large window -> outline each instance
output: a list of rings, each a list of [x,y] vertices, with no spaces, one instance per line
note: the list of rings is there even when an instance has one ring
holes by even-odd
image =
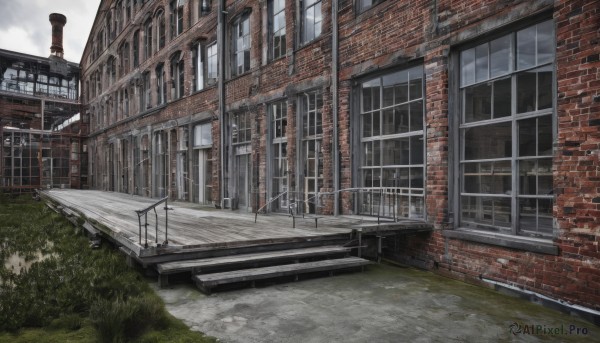
[[[158,50],[162,49],[165,45],[166,30],[165,21],[164,11],[160,10],[157,15],[157,50]]]
[[[308,42],[320,36],[322,29],[322,9],[321,0],[306,0],[303,1],[301,14],[302,18],[302,37],[301,41],[304,43]]]
[[[139,63],[139,31],[136,31],[133,36],[133,40],[132,44],[133,46],[133,64],[134,68],[138,67]]]
[[[174,99],[178,99],[184,96],[184,62],[181,57],[181,53],[176,53],[171,60],[171,69],[172,87],[174,91],[172,94],[174,94]]]
[[[460,123],[459,127],[460,147],[460,179],[457,188],[460,192],[459,205],[461,227],[537,237],[552,237],[553,232],[552,217],[553,198],[552,157],[554,98],[554,22],[546,21],[460,51]]]
[[[152,33],[153,29],[152,28],[152,19],[148,18],[145,23],[144,26],[144,51],[145,59],[149,59],[152,55],[152,41],[153,43]]]
[[[301,97],[302,139],[303,172],[304,210],[307,213],[316,213],[320,199],[318,194],[323,185],[323,136],[322,113],[323,101],[322,94],[319,90],[315,92],[306,93]]]
[[[233,45],[232,50],[232,76],[243,74],[250,69],[250,26],[249,15],[247,14],[239,17],[233,26],[232,31],[233,35],[232,40]]]
[[[120,70],[119,76],[122,77],[129,72],[129,53],[130,55],[129,43],[125,42],[120,47],[118,52],[120,61]]]
[[[170,4],[170,25],[171,39],[179,35],[183,32],[183,7],[186,0],[173,0]]]
[[[363,82],[360,88],[360,139],[361,143],[360,184],[368,191],[360,193],[360,213],[403,217],[422,218],[424,214],[424,177],[423,70],[421,66],[411,68],[388,74]]]
[[[140,110],[144,111],[147,109],[151,108],[151,80],[150,82],[151,76],[149,71],[143,74],[143,97],[142,106]]]
[[[287,210],[289,195],[284,193],[288,191],[288,174],[287,145],[287,137],[286,133],[287,125],[287,104],[284,100],[268,105],[271,123],[271,162],[271,198],[279,197],[277,201],[272,204],[272,211]]]
[[[194,91],[198,91],[204,89],[204,59],[202,45],[200,44],[196,44],[193,50],[193,63],[192,61],[194,79],[193,86]]]
[[[285,0],[272,0],[268,2],[269,20],[269,49],[271,59],[276,59],[286,55],[286,29],[285,6]]]
[[[161,64],[156,68],[156,84],[157,104],[159,105],[164,104],[166,101],[166,94],[165,77],[165,73],[164,66],[165,65]]]
[[[213,84],[217,82],[218,74],[218,55],[217,46],[216,42],[207,47],[207,79],[206,81],[208,85]]]

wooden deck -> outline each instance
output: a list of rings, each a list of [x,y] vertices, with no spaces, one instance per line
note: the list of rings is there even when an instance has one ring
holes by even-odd
[[[285,276],[349,269],[366,265],[368,260],[348,257],[351,251],[350,245],[357,247],[361,237],[370,236],[377,239],[379,249],[383,235],[431,231],[431,226],[421,221],[407,220],[399,222],[378,222],[377,218],[353,216],[317,216],[259,215],[256,223],[254,214],[215,209],[185,202],[164,202],[147,212],[147,230],[144,224],[141,228],[138,213],[153,206],[158,200],[119,193],[85,190],[60,189],[43,191],[39,194],[49,205],[92,234],[113,241],[130,258],[138,262],[144,267],[152,267],[159,273],[159,285],[168,285],[168,276],[174,274],[191,273],[199,288],[208,291],[217,285]],[[146,216],[141,216],[141,224],[146,223]]]

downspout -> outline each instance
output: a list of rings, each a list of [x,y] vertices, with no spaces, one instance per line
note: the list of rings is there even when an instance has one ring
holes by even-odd
[[[338,38],[338,0],[332,0],[332,100],[333,122],[333,147],[332,151],[333,155],[333,165],[334,205],[334,216],[339,216],[339,183],[340,165],[338,127],[338,58]]]
[[[225,157],[224,153],[225,141],[224,134],[225,136],[225,87],[224,83],[225,71],[225,65],[224,61],[225,51],[225,5],[226,0],[219,0],[217,12],[218,19],[217,38],[218,58],[219,62],[218,69],[218,91],[219,107],[218,111],[220,134],[219,142],[220,168],[219,182],[220,188],[220,194],[221,208],[224,208],[225,188],[224,182],[225,178],[224,169],[224,165]]]

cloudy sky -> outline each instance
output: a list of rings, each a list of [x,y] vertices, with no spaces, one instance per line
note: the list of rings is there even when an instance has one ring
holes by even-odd
[[[50,13],[61,13],[67,17],[67,23],[64,29],[64,57],[69,61],[79,63],[92,25],[100,0],[0,0],[0,7],[2,11],[0,22],[0,49],[15,51],[23,53],[46,57],[50,55],[51,35],[51,25],[48,18]]]

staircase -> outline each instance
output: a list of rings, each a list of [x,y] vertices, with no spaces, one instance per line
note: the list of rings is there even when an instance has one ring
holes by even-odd
[[[371,262],[357,257],[350,257],[350,248],[339,246],[320,246],[316,247],[301,248],[224,256],[160,263],[156,265],[159,276],[159,286],[164,287],[168,285],[168,276],[183,273],[191,273],[192,279],[200,290],[207,293],[220,286],[229,285],[254,285],[256,280],[277,279],[293,276],[296,281],[300,275],[329,273],[330,276],[335,271],[362,269]]]

